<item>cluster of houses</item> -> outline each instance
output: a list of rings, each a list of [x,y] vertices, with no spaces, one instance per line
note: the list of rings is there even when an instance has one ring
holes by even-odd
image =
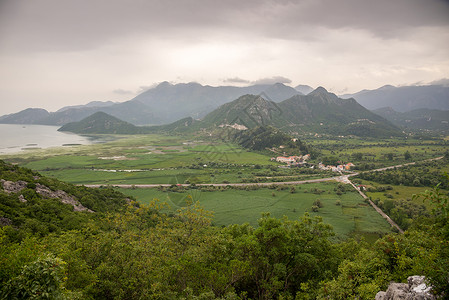
[[[331,165],[327,165],[327,166],[319,162],[318,167],[321,170],[330,170],[334,172],[348,171],[355,165],[351,163],[343,164],[335,166]]]
[[[297,166],[306,164],[307,162],[310,158],[310,154],[305,154],[307,155],[293,156],[284,156],[272,157],[270,161],[274,161],[287,164],[287,166]],[[334,172],[336,172],[349,171],[354,165],[353,163],[341,164],[336,166],[330,165],[325,165],[321,163],[320,162],[317,166],[318,169],[323,170],[330,170]],[[312,166],[313,169],[316,166]]]

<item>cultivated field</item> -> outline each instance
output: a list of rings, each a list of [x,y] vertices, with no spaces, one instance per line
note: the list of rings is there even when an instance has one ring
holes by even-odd
[[[167,203],[172,211],[176,210],[186,205],[186,197],[192,196],[193,200],[199,201],[204,208],[214,212],[214,223],[219,226],[247,222],[255,226],[262,212],[269,212],[276,217],[286,216],[290,219],[297,219],[305,213],[322,216],[324,221],[332,225],[336,234],[340,238],[356,235],[373,235],[377,237],[381,234],[390,232],[390,225],[366,203],[355,190],[349,188],[339,196],[336,192],[339,184],[335,182],[327,182],[318,184],[307,184],[294,186],[294,193],[291,186],[272,188],[261,188],[254,190],[221,189],[213,192],[199,189],[190,189],[178,192],[173,192],[168,189],[164,191],[156,189],[118,189],[123,193],[135,197],[140,203],[148,203],[156,198]],[[316,212],[312,212],[312,206],[318,198],[323,206]]]
[[[286,216],[293,220],[306,213],[323,216],[324,221],[332,225],[339,239],[361,234],[371,241],[390,230],[390,225],[351,188],[347,188],[345,192],[335,192],[340,183],[332,182],[297,185],[291,191],[291,186],[255,188],[245,187],[235,188],[180,188],[176,184],[274,182],[333,177],[336,173],[313,170],[309,167],[297,168],[282,168],[282,164],[270,161],[270,157],[279,155],[268,151],[250,152],[236,145],[202,136],[135,135],[131,136],[115,136],[113,141],[102,144],[28,151],[11,155],[5,155],[0,158],[38,171],[42,174],[76,184],[97,184],[104,185],[127,184],[172,184],[173,188],[135,189],[118,189],[124,193],[135,198],[142,203],[147,203],[155,198],[168,203],[172,212],[185,205],[186,197],[191,196],[207,209],[214,212],[214,222],[217,226],[247,222],[255,226],[262,212],[269,212],[276,217]],[[314,147],[318,153],[312,163],[317,163],[322,160],[337,159],[342,162],[353,162],[358,168],[367,169],[388,166],[436,157],[445,153],[448,141],[434,140],[421,141],[413,140],[366,140],[347,138],[328,139],[309,137],[305,141]],[[367,194],[374,199],[405,199],[427,188],[394,186],[389,192],[372,192]],[[311,209],[317,198],[323,206],[316,211]],[[374,186],[380,185],[373,182],[363,181],[362,183]],[[411,157],[405,160],[404,152],[409,152]]]

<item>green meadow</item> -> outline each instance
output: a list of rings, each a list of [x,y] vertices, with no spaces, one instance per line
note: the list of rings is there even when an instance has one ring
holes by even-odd
[[[104,185],[127,184],[169,184],[232,183],[300,180],[335,176],[335,173],[318,173],[296,168],[278,168],[281,164],[270,161],[271,156],[278,156],[270,151],[250,152],[237,145],[221,141],[205,136],[173,136],[158,134],[148,135],[114,136],[107,143],[83,146],[75,146],[29,151],[1,156],[0,159],[35,170],[46,176],[50,176],[75,184],[97,184]],[[324,221],[332,225],[338,238],[345,238],[360,235],[372,240],[385,233],[390,232],[390,226],[373,208],[364,202],[360,195],[349,189],[339,196],[334,190],[338,183],[329,182],[295,186],[295,192],[291,193],[290,189],[271,188],[248,189],[224,188],[212,191],[202,188],[175,191],[155,189],[118,189],[142,203],[147,203],[155,198],[167,203],[173,212],[184,206],[189,195],[200,202],[205,209],[214,212],[214,223],[219,226],[246,222],[255,225],[263,212],[269,212],[276,217],[286,216],[294,220],[306,213],[323,217]],[[446,141],[387,140],[359,139],[354,138],[330,139],[308,137],[303,139],[315,148],[319,153],[314,162],[319,162],[323,157],[334,156],[343,161],[351,161],[357,165],[375,162],[377,167],[399,164],[405,162],[404,154],[407,150],[411,155],[411,161],[437,157],[447,151]],[[405,199],[425,189],[396,186],[387,193],[367,193],[373,199]],[[318,198],[323,205],[318,211],[313,211],[312,206]],[[388,152],[393,154],[392,159],[387,159]],[[318,189],[319,193],[311,192]]]
[[[290,186],[276,189],[262,188],[255,190],[222,189],[212,192],[199,189],[191,189],[179,192],[163,191],[156,189],[117,189],[125,194],[134,197],[138,202],[146,204],[155,199],[168,203],[169,211],[174,211],[186,205],[187,196],[191,196],[195,201],[199,201],[204,208],[214,213],[213,222],[219,226],[223,225],[248,223],[255,226],[262,213],[267,212],[276,217],[286,216],[290,219],[297,219],[305,213],[321,216],[325,222],[331,224],[338,238],[345,238],[356,235],[368,237],[373,236],[377,238],[381,235],[390,231],[390,226],[372,207],[368,205],[358,193],[350,189],[339,196],[334,190],[339,184],[335,182],[326,182],[328,183],[296,185],[293,194]],[[324,206],[316,212],[312,211],[312,206],[318,198]]]

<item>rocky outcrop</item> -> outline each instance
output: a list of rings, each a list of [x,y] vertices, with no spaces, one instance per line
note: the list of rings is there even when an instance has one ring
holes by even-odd
[[[47,187],[38,183],[36,185],[36,192],[42,196],[48,198],[54,198],[59,199],[62,203],[72,205],[74,209],[74,211],[84,211],[93,212],[93,211],[85,207],[77,200],[72,196],[68,194],[64,191],[60,190],[53,191]]]
[[[20,181],[15,182],[11,181],[7,181],[3,179],[1,179],[1,184],[5,192],[9,194],[11,193],[15,193],[19,192],[27,186],[27,182],[19,180]]]
[[[62,203],[72,205],[75,211],[80,211],[95,212],[85,207],[77,200],[72,196],[61,190],[52,191],[50,188],[41,184],[37,183],[35,186],[36,193],[40,195],[45,198],[50,198],[59,199]],[[16,182],[11,181],[7,181],[2,179],[1,184],[5,192],[9,194],[13,193],[17,193],[26,188],[28,183],[20,180]],[[21,202],[28,202],[23,195],[19,195],[18,199]]]
[[[411,276],[407,278],[408,283],[391,283],[388,288],[386,292],[381,291],[376,294],[375,300],[436,300],[435,296],[430,293],[431,289],[431,286],[428,286],[424,276]]]

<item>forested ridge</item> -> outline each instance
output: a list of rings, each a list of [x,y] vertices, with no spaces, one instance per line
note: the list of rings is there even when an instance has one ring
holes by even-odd
[[[156,199],[149,205],[141,205],[110,188],[91,189],[72,185],[44,177],[33,171],[1,162],[0,167],[2,182],[22,182],[22,188],[15,191],[0,190],[0,294],[2,299],[236,299],[373,299],[378,291],[385,290],[390,281],[404,282],[409,275],[425,275],[433,286],[435,293],[447,298],[449,287],[449,233],[447,195],[436,189],[429,189],[422,197],[433,203],[434,213],[418,218],[403,235],[390,233],[371,244],[351,238],[343,242],[334,242],[332,228],[322,222],[321,218],[305,215],[298,220],[278,219],[266,214],[262,215],[256,228],[246,224],[237,224],[219,228],[212,225],[212,212],[205,211],[198,202],[190,197],[186,206],[175,213],[166,213],[165,204]],[[61,203],[60,199],[46,197],[36,191],[43,186],[53,191],[64,191],[91,211],[74,211],[73,205]]]

